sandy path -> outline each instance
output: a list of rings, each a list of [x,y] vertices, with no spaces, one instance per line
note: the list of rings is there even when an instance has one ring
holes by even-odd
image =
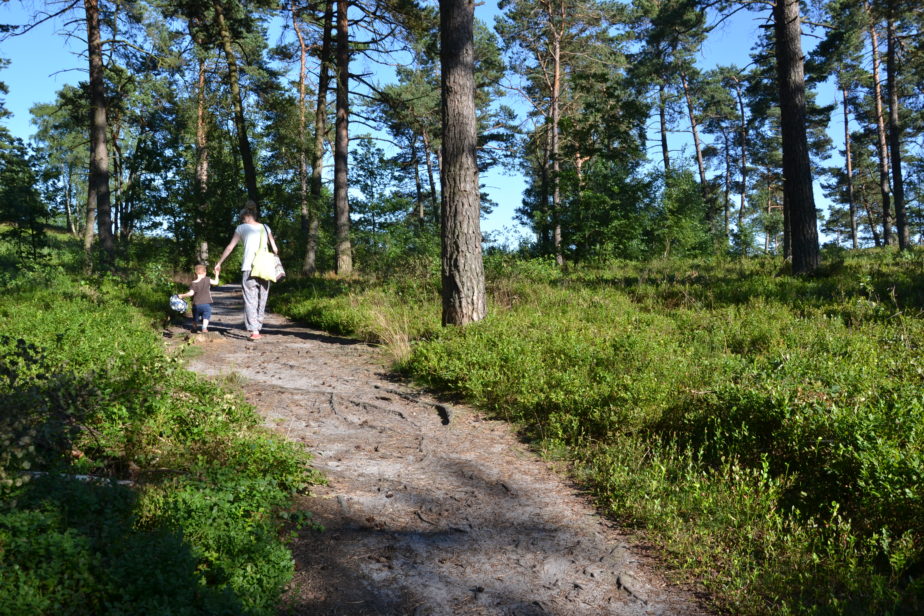
[[[262,341],[248,342],[241,328],[241,293],[228,285],[215,293],[214,334],[202,343],[203,353],[190,361],[190,369],[210,375],[239,374],[245,392],[273,429],[303,444],[315,455],[313,465],[329,478],[329,486],[318,486],[299,505],[313,512],[326,531],[304,530],[293,547],[298,570],[280,613],[306,615],[595,615],[697,615],[706,613],[691,594],[668,586],[652,567],[652,561],[593,510],[588,500],[518,441],[509,426],[464,407],[449,407],[390,378],[380,352],[371,346],[304,328],[277,315],[268,315]]]

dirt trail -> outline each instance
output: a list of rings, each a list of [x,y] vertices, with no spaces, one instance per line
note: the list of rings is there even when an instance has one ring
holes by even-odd
[[[210,375],[239,374],[246,394],[272,428],[307,447],[315,455],[313,465],[329,478],[329,485],[316,487],[299,505],[313,512],[326,531],[304,530],[293,547],[298,571],[285,599],[284,614],[345,616],[382,615],[454,616],[459,615],[706,615],[694,595],[668,586],[654,569],[651,559],[595,513],[589,501],[518,441],[509,426],[461,406],[447,406],[390,378],[380,351],[369,345],[307,329],[278,315],[268,315],[262,341],[250,342],[242,330],[240,290],[227,285],[214,293],[213,333],[202,343],[203,353],[189,362],[192,370]]]

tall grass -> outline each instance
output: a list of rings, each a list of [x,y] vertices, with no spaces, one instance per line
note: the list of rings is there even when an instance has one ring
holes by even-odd
[[[829,258],[824,272],[813,278],[790,278],[775,260],[616,262],[562,272],[547,262],[494,258],[487,263],[492,314],[485,321],[463,329],[439,329],[435,281],[364,280],[336,288],[305,281],[283,292],[282,304],[290,315],[323,323],[329,319],[344,331],[379,340],[372,305],[414,316],[405,328],[413,339],[410,356],[397,367],[427,386],[456,394],[517,423],[544,449],[569,457],[604,509],[622,522],[644,528],[670,559],[712,591],[723,606],[743,614],[912,614],[924,609],[924,355],[924,269],[922,256],[874,252]]]

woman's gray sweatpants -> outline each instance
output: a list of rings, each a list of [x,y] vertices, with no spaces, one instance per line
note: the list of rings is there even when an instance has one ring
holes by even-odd
[[[266,303],[271,282],[264,280],[250,277],[250,270],[242,270],[242,286],[245,312],[244,319],[244,326],[247,331],[254,332],[259,332],[262,328]]]

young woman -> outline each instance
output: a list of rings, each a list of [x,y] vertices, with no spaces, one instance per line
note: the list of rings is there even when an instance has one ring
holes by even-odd
[[[243,242],[244,252],[242,263],[242,283],[245,313],[244,318],[245,329],[250,332],[249,340],[257,340],[261,338],[260,332],[263,325],[265,307],[270,286],[269,281],[250,277],[250,272],[254,257],[263,242],[267,242],[272,251],[278,255],[278,249],[271,231],[268,226],[258,222],[258,211],[256,203],[249,200],[241,212],[242,223],[235,230],[234,234],[214,268],[216,278],[219,276],[221,265],[239,242]]]

